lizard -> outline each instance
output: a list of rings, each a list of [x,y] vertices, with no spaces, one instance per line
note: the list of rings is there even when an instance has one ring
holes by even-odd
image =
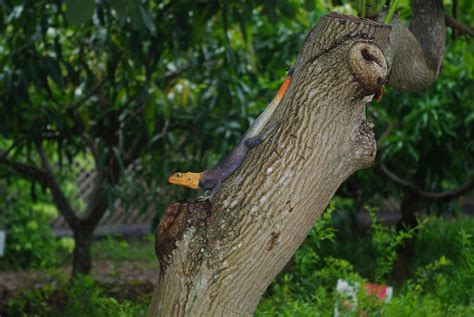
[[[291,66],[288,71],[287,76],[283,83],[279,88],[274,98],[245,133],[242,137],[238,145],[221,161],[217,165],[206,171],[200,173],[188,172],[178,172],[174,173],[168,178],[168,182],[175,185],[182,186],[193,189],[204,189],[205,191],[203,198],[208,199],[217,191],[223,181],[235,172],[244,161],[249,151],[263,142],[266,138],[281,122],[277,120],[277,122],[268,128],[267,124],[289,87],[292,80],[294,70]]]

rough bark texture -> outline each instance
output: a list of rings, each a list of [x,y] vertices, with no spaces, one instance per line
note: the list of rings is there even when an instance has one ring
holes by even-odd
[[[369,166],[375,157],[376,147],[371,123],[365,120],[365,105],[386,80],[387,66],[381,50],[388,38],[390,27],[371,21],[331,13],[323,18],[308,36],[297,60],[293,80],[279,107],[268,125],[280,121],[284,122],[267,140],[249,153],[249,157],[237,172],[228,179],[210,202],[189,202],[173,204],[166,211],[157,231],[157,248],[161,269],[149,311],[150,316],[230,316],[251,315],[267,287],[292,256],[316,221],[341,183],[356,170]]]

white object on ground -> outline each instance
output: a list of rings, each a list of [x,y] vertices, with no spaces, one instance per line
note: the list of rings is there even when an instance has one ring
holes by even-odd
[[[6,236],[6,232],[4,230],[0,230],[0,257],[3,257],[4,253],[5,241]]]
[[[353,312],[357,311],[357,294],[360,289],[360,283],[352,283],[352,284],[347,281],[340,279],[338,279],[336,288],[336,292],[339,294],[345,296],[350,300],[345,302],[340,303],[340,300],[337,301],[334,308],[334,317],[342,317],[339,310],[341,304]],[[363,286],[367,295],[371,295],[377,297],[378,299],[387,303],[392,299],[393,293],[393,289],[391,286],[368,283]]]

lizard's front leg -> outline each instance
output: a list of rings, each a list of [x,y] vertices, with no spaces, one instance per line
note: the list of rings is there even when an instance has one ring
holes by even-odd
[[[249,150],[259,145],[280,125],[283,120],[276,120],[273,124],[268,124],[276,108],[280,103],[291,82],[293,74],[293,68],[290,68],[286,79],[279,89],[275,97],[265,110],[248,130],[243,137],[241,141],[234,150],[221,161],[218,165],[203,173],[175,173],[167,180],[171,183],[177,185],[195,189],[201,188],[205,190],[205,194],[198,199],[202,200],[208,200],[217,192],[220,187],[221,183],[237,170],[245,159]]]
[[[247,155],[248,151],[259,145],[280,126],[284,119],[279,119],[268,127],[262,131],[260,135],[243,140],[234,151],[233,151],[220,163],[214,168],[203,174],[199,183],[199,187],[205,190],[204,194],[198,198],[201,201],[210,200],[219,189],[223,181],[231,175],[241,166]]]

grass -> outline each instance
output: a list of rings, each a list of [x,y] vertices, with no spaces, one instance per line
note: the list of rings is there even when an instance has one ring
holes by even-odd
[[[149,263],[156,264],[157,259],[155,254],[154,239],[154,235],[149,235],[142,238],[126,239],[122,237],[108,237],[108,238],[96,241],[93,245],[92,250],[93,260],[99,260],[124,261],[126,260],[141,261],[145,263]]]
[[[459,233],[462,231],[469,235],[474,236],[474,219],[465,217],[448,219],[442,218],[433,218],[428,219],[427,230],[424,230],[418,239],[416,245],[416,256],[413,260],[412,265],[412,271],[416,271],[417,268],[424,266],[443,256],[444,256],[451,260],[455,266],[461,265],[463,257],[463,251],[459,244]]]

